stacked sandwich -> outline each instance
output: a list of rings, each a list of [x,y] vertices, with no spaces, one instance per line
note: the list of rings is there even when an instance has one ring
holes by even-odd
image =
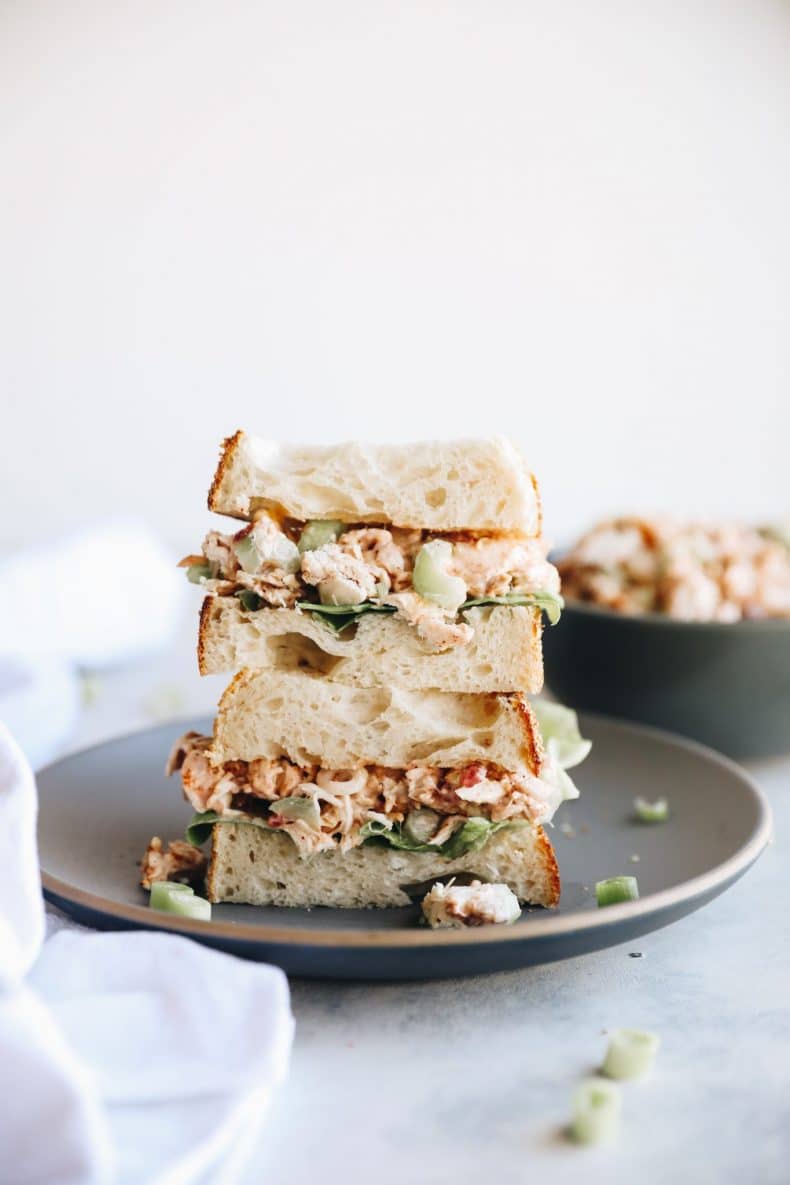
[[[175,876],[199,859],[196,849],[211,842],[206,881],[209,900],[297,906],[394,906],[407,904],[415,887],[453,876],[506,884],[523,902],[551,906],[559,899],[559,878],[554,853],[543,829],[562,800],[577,795],[565,769],[587,751],[569,716],[547,704],[548,735],[544,738],[527,696],[542,689],[542,611],[555,621],[561,607],[558,572],[546,561],[537,483],[514,448],[501,439],[395,446],[282,447],[240,432],[225,442],[209,496],[209,509],[245,522],[235,533],[209,532],[199,553],[182,560],[190,579],[207,593],[200,616],[198,652],[201,673],[236,672],[219,705],[213,737],[188,732],[174,747],[168,770],[180,773],[184,795],[195,810],[185,844],[148,850],[143,883]]]

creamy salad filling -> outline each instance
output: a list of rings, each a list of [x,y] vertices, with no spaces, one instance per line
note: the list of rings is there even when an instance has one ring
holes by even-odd
[[[190,881],[200,879],[206,870],[207,860],[204,854],[197,848],[185,840],[172,840],[164,846],[160,837],[154,836],[151,840],[142,860],[140,881],[142,886],[148,890],[156,881],[179,880]]]
[[[679,620],[732,622],[747,618],[790,617],[790,529],[779,527],[754,528],[733,524],[680,523],[665,519],[622,518],[604,521],[585,534],[559,564],[565,596],[625,613],[662,613]]]
[[[419,530],[317,521],[304,524],[280,523],[267,511],[258,511],[254,521],[235,534],[207,533],[200,554],[185,556],[180,565],[187,568],[189,579],[214,595],[237,595],[246,609],[298,607],[321,616],[328,625],[343,630],[364,612],[393,612],[404,618],[427,644],[440,651],[471,640],[473,629],[458,616],[473,604],[531,604],[544,609],[554,621],[561,607],[559,572],[547,560],[544,540],[510,535],[479,535],[465,531],[439,536]]]
[[[412,850],[448,849],[482,845],[492,832],[505,825],[547,823],[563,799],[578,795],[574,785],[550,750],[543,759],[538,776],[525,770],[515,773],[478,762],[456,769],[414,765],[400,771],[374,765],[353,770],[334,770],[297,765],[285,758],[227,762],[215,767],[208,758],[212,738],[190,731],[178,740],[168,760],[167,773],[180,772],[184,795],[202,821],[250,821],[287,834],[305,854],[332,849],[348,850],[372,839]]]
[[[517,897],[507,885],[502,883],[484,883],[475,879],[468,885],[456,884],[454,878],[447,883],[436,882],[422,900],[422,912],[431,928],[463,928],[491,924],[511,924],[520,918],[521,910]]]

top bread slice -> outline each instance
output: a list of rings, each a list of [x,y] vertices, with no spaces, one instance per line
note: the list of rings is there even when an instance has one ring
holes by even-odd
[[[298,520],[337,520],[348,523],[377,523],[439,531],[517,532],[529,537],[540,534],[541,512],[537,483],[522,457],[511,443],[502,438],[377,445],[348,442],[331,446],[284,445],[238,432],[226,440],[208,498],[209,510],[248,520],[257,508],[265,507]]]
[[[539,726],[523,694],[461,694],[438,691],[413,691],[385,687],[363,688],[332,683],[312,673],[243,670],[233,679],[220,700],[209,758],[217,766],[230,761],[286,758],[301,766],[317,765],[330,770],[350,770],[372,765],[400,769],[416,764],[456,769],[472,763],[489,763],[510,771],[527,770],[538,775],[544,756]]]

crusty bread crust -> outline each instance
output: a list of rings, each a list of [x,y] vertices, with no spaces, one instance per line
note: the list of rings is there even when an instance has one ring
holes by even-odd
[[[214,668],[214,655],[215,647],[212,635],[212,623],[214,603],[218,598],[206,596],[202,602],[199,610],[197,652],[198,668],[200,675],[206,675],[216,673],[221,673],[222,668]]]
[[[469,530],[537,535],[541,528],[540,500],[535,478],[512,443],[501,437],[473,440],[427,441],[404,445],[349,442],[326,446],[282,445],[238,431],[225,440],[208,496],[209,509],[232,517],[248,518],[262,505],[297,520],[338,519],[344,522],[389,523],[404,527],[444,531]]]
[[[524,746],[531,754],[531,770],[539,777],[545,757],[543,739],[537,719],[525,695],[517,691],[517,693],[505,693],[512,704],[514,711],[518,714],[523,732]]]
[[[481,850],[450,861],[431,853],[412,853],[368,844],[344,853],[333,851],[302,857],[291,839],[250,825],[225,823],[213,827],[211,856],[207,878],[207,894],[210,901],[298,907],[327,906],[338,908],[395,907],[410,904],[407,887],[462,873],[471,874],[486,882],[507,884],[522,902],[549,907],[559,904],[560,878],[554,851],[542,828],[514,828],[496,833]]]
[[[492,764],[510,772],[530,771],[539,777],[543,753],[538,726],[526,698],[519,693],[462,693],[434,690],[410,690],[381,686],[366,688],[331,682],[315,672],[295,671],[279,672],[244,669],[236,675],[220,699],[210,758],[215,765],[266,758],[274,761],[284,756],[299,766],[319,765],[326,769],[346,770],[375,766],[403,769],[415,764],[457,769],[474,763]]]
[[[542,534],[543,524],[543,510],[542,497],[537,479],[534,473],[530,473],[533,488],[536,508],[537,526],[536,535]]]
[[[538,610],[506,606],[471,610],[466,619],[475,629],[470,642],[439,654],[427,650],[412,627],[394,616],[370,615],[361,619],[355,630],[339,635],[308,613],[295,609],[262,609],[251,612],[244,610],[236,597],[206,597],[201,609],[197,652],[199,669],[204,676],[251,667],[272,671],[302,668],[321,672],[326,679],[355,686],[382,686],[467,692],[523,692],[536,695],[543,689],[542,620]]]
[[[238,429],[233,435],[224,439],[222,443],[219,461],[208,493],[207,504],[210,511],[219,511],[219,505],[221,501],[221,490],[232,466],[234,455],[240,446],[244,433]],[[221,511],[236,517],[245,517],[242,515],[234,514],[231,510]]]
[[[535,903],[550,907],[554,907],[559,904],[561,893],[561,879],[554,849],[542,827],[537,827],[536,846],[539,856],[539,860],[545,878],[544,887],[545,900]]]

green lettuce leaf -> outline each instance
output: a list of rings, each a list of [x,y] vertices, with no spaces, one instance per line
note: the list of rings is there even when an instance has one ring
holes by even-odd
[[[412,838],[399,824],[389,829],[377,821],[370,821],[361,828],[360,835],[365,842],[388,845],[397,849],[414,852],[432,852],[440,855],[447,859],[455,859],[469,852],[480,850],[497,831],[507,828],[527,825],[524,820],[511,819],[495,822],[479,817],[470,817],[449,839],[439,846]]]
[[[538,721],[545,748],[563,770],[572,768],[581,763],[588,755],[593,744],[581,735],[576,712],[560,704],[539,698],[531,702],[531,706]]]
[[[356,605],[324,605],[314,602],[300,601],[296,604],[302,610],[311,612],[328,626],[339,633],[358,621],[360,617],[369,612],[386,613],[390,614],[396,611],[394,606],[378,604],[370,601],[366,601]]]
[[[412,838],[398,825],[390,827],[378,820],[370,820],[359,830],[362,841],[383,844],[402,850],[416,852],[432,852],[452,860],[469,852],[480,850],[495,832],[503,829],[527,825],[524,820],[511,819],[495,822],[479,817],[469,817],[444,844],[438,846]],[[242,824],[259,827],[265,830],[276,830],[269,826],[264,818],[223,817],[212,811],[195,814],[188,825],[185,834],[187,841],[194,846],[200,847],[209,839],[212,827],[217,823]]]
[[[561,613],[564,606],[564,600],[560,595],[546,591],[526,592],[517,591],[501,596],[486,596],[468,600],[461,606],[460,613],[477,606],[485,607],[499,605],[523,606],[539,608],[545,612],[551,625],[556,625],[560,619]]]
[[[442,855],[448,859],[453,859],[461,856],[469,852],[479,851],[497,831],[516,825],[520,821],[504,820],[493,822],[481,817],[470,817],[441,847]]]
[[[396,847],[405,852],[434,852],[448,860],[454,860],[468,852],[479,852],[492,836],[506,827],[527,827],[525,819],[505,819],[495,822],[473,816],[441,845],[421,843],[416,839],[412,839],[399,825],[388,827],[377,819],[372,819],[360,828],[360,837],[364,843]],[[262,827],[264,831],[276,831],[263,819],[240,819],[236,816],[218,815],[216,811],[206,811],[193,815],[186,829],[186,840],[195,847],[202,847],[211,834],[211,828],[218,822],[233,822],[251,827]]]
[[[562,800],[575,799],[580,795],[578,789],[566,771],[582,762],[590,752],[593,743],[581,736],[576,713],[562,705],[542,699],[536,699],[530,703],[539,725],[547,758],[541,773],[541,780],[556,788]]]
[[[462,614],[474,607],[491,607],[499,605],[514,606],[522,606],[538,608],[546,612],[550,624],[555,625],[559,621],[564,602],[561,596],[547,591],[513,592],[500,597],[486,596],[465,601],[460,607],[458,612]],[[358,621],[360,617],[370,612],[387,613],[395,613],[394,606],[368,601],[355,605],[344,606],[324,605],[313,602],[301,601],[296,603],[300,609],[312,613],[330,627],[339,633]],[[248,604],[243,601],[245,608],[255,608],[253,604]]]
[[[237,823],[259,827],[268,830],[274,830],[267,823],[265,818],[223,817],[212,811],[194,814],[185,831],[185,839],[194,846],[200,847],[209,839],[213,825],[217,823]]]

